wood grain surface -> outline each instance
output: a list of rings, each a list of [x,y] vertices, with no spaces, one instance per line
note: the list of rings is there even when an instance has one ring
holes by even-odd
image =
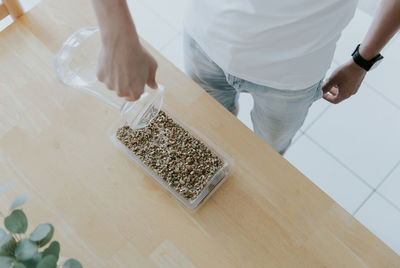
[[[166,103],[184,120],[221,147],[235,162],[234,173],[197,213],[190,214],[167,194],[141,169],[111,143],[108,134],[110,127],[120,115],[92,97],[62,85],[57,81],[53,67],[54,55],[67,36],[80,27],[96,24],[89,1],[67,0],[45,0],[5,30],[0,35],[0,185],[14,180],[14,188],[0,197],[0,210],[5,211],[16,194],[25,193],[29,199],[24,209],[30,221],[30,231],[41,222],[52,222],[56,229],[55,237],[62,243],[62,256],[78,258],[86,267],[400,267],[400,257],[396,254],[258,137],[156,51],[146,44],[159,63],[158,81],[167,87]]]

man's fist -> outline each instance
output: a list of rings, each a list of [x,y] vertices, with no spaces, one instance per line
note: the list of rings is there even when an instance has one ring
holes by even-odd
[[[153,89],[157,88],[156,78],[157,63],[147,50],[143,48],[137,39],[135,34],[128,32],[126,33],[120,33],[103,38],[103,45],[99,57],[97,69],[97,76],[100,81],[106,84],[109,89],[115,91],[119,97],[124,97],[128,101],[134,101],[140,98],[146,84]]]
[[[335,70],[329,78],[325,80],[322,88],[324,93],[323,98],[329,102],[337,104],[355,94],[356,94],[365,76],[366,71],[353,62],[353,58],[350,61],[339,67]]]

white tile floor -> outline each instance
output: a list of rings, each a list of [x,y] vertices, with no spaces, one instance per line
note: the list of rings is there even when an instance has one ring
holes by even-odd
[[[323,100],[316,102],[310,110],[307,120],[295,138],[285,157],[311,180],[399,254],[400,254],[400,90],[397,81],[400,59],[400,39],[398,36],[383,52],[385,59],[379,68],[368,74],[358,94],[340,105],[331,105]],[[189,0],[129,0],[130,5],[139,33],[180,69],[183,70],[182,27],[184,7]],[[357,43],[361,41],[371,21],[371,15],[376,7],[374,0],[362,0],[354,18],[344,32],[338,44],[331,71],[347,59]],[[252,107],[252,98],[244,92],[239,99],[240,106],[239,119],[251,129],[252,126],[249,113]]]

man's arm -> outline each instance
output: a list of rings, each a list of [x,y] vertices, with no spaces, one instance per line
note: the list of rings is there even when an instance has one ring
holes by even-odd
[[[153,88],[158,88],[155,79],[157,64],[153,57],[142,47],[127,5],[126,0],[92,0],[101,32],[102,48],[99,57],[97,75],[99,80],[105,83],[110,90],[115,90],[120,97],[124,97],[131,102],[138,99],[143,92],[145,84]]]
[[[359,52],[362,57],[369,60],[378,55],[383,48],[390,40],[400,28],[400,0],[382,0],[379,10],[372,23],[367,34],[360,47]],[[344,100],[357,93],[366,73],[366,71],[354,63],[353,59],[338,68],[334,72],[325,82],[323,86],[324,99],[332,103],[336,104]]]

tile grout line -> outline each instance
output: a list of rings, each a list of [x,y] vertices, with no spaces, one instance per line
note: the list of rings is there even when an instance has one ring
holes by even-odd
[[[369,83],[365,82],[366,86],[371,90],[388,102],[392,105],[397,109],[400,110],[400,105],[398,105],[398,104],[394,102],[386,96],[381,92],[378,90],[374,88],[376,87],[371,86]]]
[[[354,217],[358,212],[365,204],[375,192],[377,194],[393,207],[398,211],[400,212],[400,208],[388,198],[378,191],[378,189],[391,175],[400,165],[400,161],[395,164],[395,165],[384,177],[382,180],[373,190],[366,198],[358,207],[352,214]]]
[[[390,204],[397,210],[400,212],[400,207],[392,201],[382,193],[379,190],[379,189],[383,184],[394,172],[399,166],[400,168],[400,160],[388,173],[384,178],[377,186],[375,189],[375,192],[382,198]]]
[[[311,122],[310,123],[302,132],[305,133],[317,122],[315,121],[318,121],[325,112],[326,114],[326,111],[333,105],[328,105],[328,106],[324,108],[322,112],[320,112],[320,114]]]
[[[400,213],[400,208],[394,203],[389,199],[378,191],[375,191],[376,195],[377,194],[394,208]]]
[[[352,214],[352,216],[356,216],[356,215],[359,211],[365,204],[373,195],[374,193],[378,195],[383,199],[392,207],[400,213],[400,208],[389,199],[385,196],[379,192],[375,189],[374,189],[357,208]]]
[[[298,139],[299,141],[300,139],[304,134],[304,132],[300,130],[299,131],[300,133],[298,137],[295,139],[293,141],[290,145],[290,147],[294,145],[296,142],[297,144]]]
[[[352,214],[353,218],[365,204],[372,196],[376,191],[374,188],[371,192],[361,203]]]
[[[386,181],[397,168],[398,167],[400,166],[400,161],[398,161],[394,166],[383,179],[376,187],[375,190],[378,190],[381,185]]]
[[[342,166],[346,169],[363,183],[369,188],[372,190],[376,189],[371,185],[364,179],[360,176],[354,171],[350,168],[334,155],[331,153],[320,144],[316,141],[310,136],[306,133],[304,133],[305,136],[309,138],[312,142],[329,155],[334,159]]]

